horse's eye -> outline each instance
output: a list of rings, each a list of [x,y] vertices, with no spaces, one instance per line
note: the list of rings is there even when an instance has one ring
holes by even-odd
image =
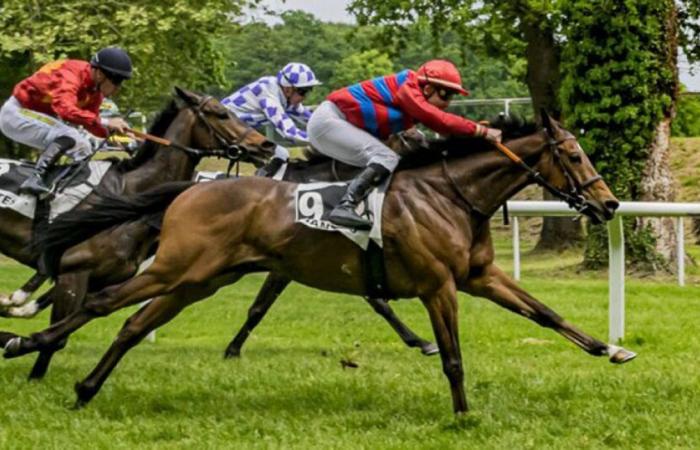
[[[578,154],[572,154],[574,155],[569,155],[569,159],[571,163],[576,164],[580,164],[582,161],[582,159],[580,155]]]

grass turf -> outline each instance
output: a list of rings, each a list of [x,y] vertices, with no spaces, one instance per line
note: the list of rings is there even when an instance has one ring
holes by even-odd
[[[223,349],[244,319],[248,307],[262,281],[262,275],[251,276],[192,307],[158,331],[156,344],[144,342],[127,355],[86,410],[73,411],[72,384],[88,375],[132,309],[95,321],[73,336],[67,349],[57,355],[47,378],[41,382],[25,381],[34,357],[0,362],[0,448],[441,448],[700,448],[700,425],[696,417],[700,406],[700,340],[696,321],[700,314],[699,267],[690,265],[685,289],[675,286],[672,275],[643,280],[627,280],[626,346],[640,354],[636,361],[615,367],[604,359],[590,357],[554,333],[481,299],[460,296],[460,327],[468,397],[473,411],[462,417],[452,416],[449,389],[438,357],[423,357],[418,350],[405,348],[386,324],[360,299],[291,285],[252,335],[239,360],[222,360]],[[528,254],[535,231],[523,235],[522,283],[531,293],[583,329],[604,341],[607,334],[607,274],[576,272],[581,252],[571,251],[561,254]],[[433,340],[427,317],[418,300],[392,303],[398,314],[421,335]],[[681,182],[680,200],[697,201],[696,162],[679,163],[676,156],[674,168]],[[28,270],[0,258],[0,293],[15,289],[31,274]],[[30,321],[0,319],[0,328],[26,334],[46,326],[47,312]],[[503,230],[496,242],[500,264],[510,270],[510,244]],[[685,160],[697,154],[698,140],[676,140],[676,154]],[[700,248],[687,239],[687,252],[700,259]],[[360,367],[343,369],[342,359],[354,361]],[[215,162],[205,169],[221,169]]]
[[[617,367],[600,358],[590,357],[554,333],[481,299],[460,296],[460,322],[467,391],[472,411],[464,417],[452,416],[449,389],[438,358],[421,356],[418,350],[405,348],[385,323],[359,298],[320,292],[292,284],[251,337],[239,360],[223,360],[222,353],[263,279],[255,274],[190,308],[158,332],[156,344],[144,342],[130,352],[86,410],[72,411],[73,383],[88,374],[132,309],[92,323],[74,335],[67,349],[57,356],[47,378],[41,382],[26,382],[33,357],[0,362],[0,448],[505,448],[619,447],[652,448],[700,447],[700,428],[695,413],[700,407],[697,321],[700,307],[698,287],[677,288],[671,280],[628,281],[626,346],[640,353],[636,361]],[[607,333],[607,281],[604,274],[577,274],[569,268],[576,257],[572,255],[524,255],[523,285],[537,297],[589,333],[605,340]],[[398,314],[421,335],[433,339],[425,312],[418,301],[393,302]],[[30,272],[7,261],[1,262],[3,292],[15,287]],[[2,328],[27,334],[45,326],[47,313],[30,321],[2,320]],[[499,253],[508,267],[508,242],[499,240]],[[341,359],[354,361],[359,368],[342,368]]]

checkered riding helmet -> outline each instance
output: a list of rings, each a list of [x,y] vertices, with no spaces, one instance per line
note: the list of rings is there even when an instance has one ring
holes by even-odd
[[[312,70],[306,65],[302,63],[290,62],[277,74],[277,79],[280,86],[287,87],[295,87],[300,88],[316,86],[322,84],[316,77]]]

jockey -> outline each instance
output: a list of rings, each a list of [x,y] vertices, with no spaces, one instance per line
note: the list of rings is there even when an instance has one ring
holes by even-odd
[[[266,76],[241,88],[220,102],[240,119],[251,126],[257,128],[265,124],[271,123],[280,135],[289,140],[302,144],[309,144],[306,131],[299,129],[292,118],[305,124],[311,116],[311,111],[301,103],[306,95],[316,86],[322,84],[316,77],[312,70],[305,64],[292,62],[287,64],[276,76]],[[272,177],[289,158],[289,152],[285,147],[278,145],[272,158],[267,165],[257,171],[256,175]]]
[[[379,185],[395,170],[400,156],[381,141],[391,135],[420,123],[441,134],[476,136],[492,141],[500,141],[502,131],[486,127],[457,115],[445,112],[454,94],[469,95],[462,86],[460,74],[454,64],[445,60],[431,60],[422,65],[417,72],[406,70],[395,74],[364,81],[332,92],[314,112],[309,122],[308,129],[310,141],[319,152],[348,164],[365,168],[349,185],[345,194],[329,216],[329,221],[337,225],[366,230],[371,229],[371,223],[357,214],[355,210],[359,203],[366,198],[372,188]]]
[[[103,99],[116,93],[124,80],[131,78],[132,74],[131,60],[125,51],[112,46],[98,51],[89,62],[78,60],[60,60],[44,65],[38,71],[15,86],[12,95],[0,109],[0,130],[10,139],[42,151],[36,164],[35,173],[21,185],[21,190],[37,195],[50,193],[44,179],[49,170],[64,153],[75,160],[82,160],[92,155],[92,147],[88,138],[77,129],[67,124],[81,126],[94,135],[102,138],[107,137],[109,129],[123,134],[129,125],[119,117],[100,118],[99,109]]]

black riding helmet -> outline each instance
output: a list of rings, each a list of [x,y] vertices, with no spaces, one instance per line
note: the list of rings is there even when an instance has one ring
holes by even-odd
[[[132,75],[132,63],[127,53],[119,47],[109,47],[100,50],[92,57],[90,64],[94,67],[101,69],[109,79],[117,84],[121,83],[123,80],[130,79]]]

